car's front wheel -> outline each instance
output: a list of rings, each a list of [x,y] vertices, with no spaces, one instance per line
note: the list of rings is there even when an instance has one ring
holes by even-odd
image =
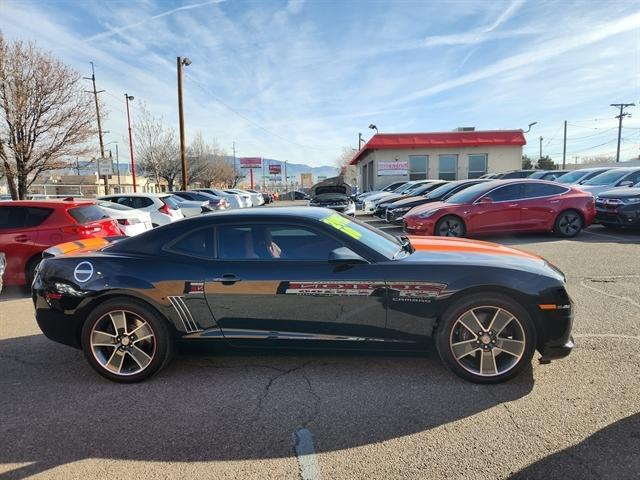
[[[535,350],[536,340],[536,331],[530,316],[522,306],[508,297],[497,293],[474,294],[455,303],[446,311],[440,320],[435,340],[438,353],[444,364],[460,377],[478,383],[498,383],[511,379],[530,363]]]
[[[466,234],[466,228],[463,220],[457,216],[451,215],[447,215],[440,219],[435,226],[435,230],[434,234],[437,236],[462,237]]]
[[[160,370],[171,358],[173,347],[166,321],[154,309],[140,301],[124,298],[115,298],[101,304],[90,313],[82,329],[81,340],[84,353],[90,365],[101,375],[111,380],[126,383],[131,383],[145,380]]]

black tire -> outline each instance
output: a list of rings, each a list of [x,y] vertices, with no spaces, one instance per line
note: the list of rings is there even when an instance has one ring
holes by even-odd
[[[454,215],[446,215],[439,220],[436,224],[434,232],[435,236],[464,237],[466,233],[466,227],[464,222],[461,218]]]
[[[476,293],[460,299],[450,306],[441,317],[435,335],[435,343],[438,354],[445,366],[462,378],[476,383],[489,384],[504,382],[516,376],[530,363],[536,347],[537,339],[535,327],[531,317],[524,307],[506,295],[495,293]],[[475,333],[468,334],[458,321],[471,309],[477,309],[478,317],[486,327],[490,326],[490,314],[483,318],[483,311],[490,312],[494,307],[514,316],[517,322],[510,321],[496,336],[499,342],[495,346],[485,345]],[[512,341],[522,335],[523,346],[521,354],[517,356],[502,352],[497,348],[493,362],[495,373],[488,372],[482,375],[482,362],[483,348],[491,348],[487,353],[491,353],[504,339]],[[470,352],[457,359],[453,352],[453,345],[457,343],[461,334],[467,333],[469,340],[462,340],[473,344],[470,348]],[[478,372],[474,371],[475,362],[479,365]],[[511,339],[506,336],[512,331]],[[499,370],[502,366],[503,372]],[[505,332],[503,336],[499,334]]]
[[[577,210],[570,209],[562,212],[558,215],[554,224],[554,230],[555,234],[563,238],[571,238],[576,236],[582,230],[584,223],[582,216]]]
[[[168,364],[172,357],[174,349],[173,340],[168,327],[167,320],[154,309],[145,303],[135,299],[123,297],[119,297],[107,301],[101,304],[90,313],[82,328],[81,337],[81,343],[84,354],[90,365],[101,375],[110,380],[123,383],[133,383],[145,380],[155,374]],[[152,360],[144,367],[138,365],[142,370],[135,373],[115,373],[102,365],[96,356],[104,352],[105,356],[117,349],[113,347],[107,347],[94,353],[91,344],[91,338],[94,327],[97,323],[105,321],[108,313],[127,312],[125,322],[130,322],[137,316],[148,324],[153,334],[153,344],[152,354],[148,355]],[[135,366],[133,356],[122,353],[124,360],[121,366],[126,362]],[[135,344],[131,343],[131,348]]]
[[[42,258],[40,255],[31,259],[28,263],[25,271],[27,287],[31,288],[31,286],[35,277],[35,273],[38,266],[42,260]]]

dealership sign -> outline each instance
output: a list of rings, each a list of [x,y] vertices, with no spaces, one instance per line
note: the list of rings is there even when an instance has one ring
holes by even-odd
[[[269,174],[272,175],[277,175],[281,174],[281,165],[277,164],[270,164],[269,167]]]
[[[240,167],[243,168],[248,168],[252,169],[255,168],[261,168],[262,166],[262,159],[258,157],[246,157],[244,158],[240,158]]]
[[[408,161],[379,161],[377,167],[377,176],[406,176],[408,173]]]

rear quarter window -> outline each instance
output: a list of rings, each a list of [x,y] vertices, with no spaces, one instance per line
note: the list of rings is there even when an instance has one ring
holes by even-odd
[[[109,218],[103,210],[96,205],[86,205],[69,209],[68,212],[71,216],[77,223],[81,224],[85,224],[98,221]]]
[[[169,209],[175,210],[179,209],[179,205],[177,200],[171,196],[161,197],[161,201],[166,204]]]
[[[52,211],[52,209],[36,207],[0,207],[0,229],[28,228],[32,228],[40,225],[48,218]]]
[[[177,240],[168,244],[166,250],[182,255],[206,258],[213,258],[213,228],[202,228],[190,232],[184,235]]]

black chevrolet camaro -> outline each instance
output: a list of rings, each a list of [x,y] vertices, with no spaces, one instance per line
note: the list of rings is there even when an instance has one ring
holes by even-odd
[[[572,309],[562,272],[540,257],[496,244],[454,238],[395,238],[356,220],[324,208],[296,207],[232,211],[187,219],[109,244],[100,238],[60,245],[45,252],[32,287],[37,321],[44,334],[53,340],[82,349],[91,367],[107,378],[123,382],[141,381],[157,372],[169,361],[177,342],[219,342],[236,347],[253,346],[398,350],[423,350],[433,342],[443,362],[459,376],[481,383],[496,383],[513,377],[529,363],[537,349],[543,363],[568,355],[574,345],[571,337]]]

